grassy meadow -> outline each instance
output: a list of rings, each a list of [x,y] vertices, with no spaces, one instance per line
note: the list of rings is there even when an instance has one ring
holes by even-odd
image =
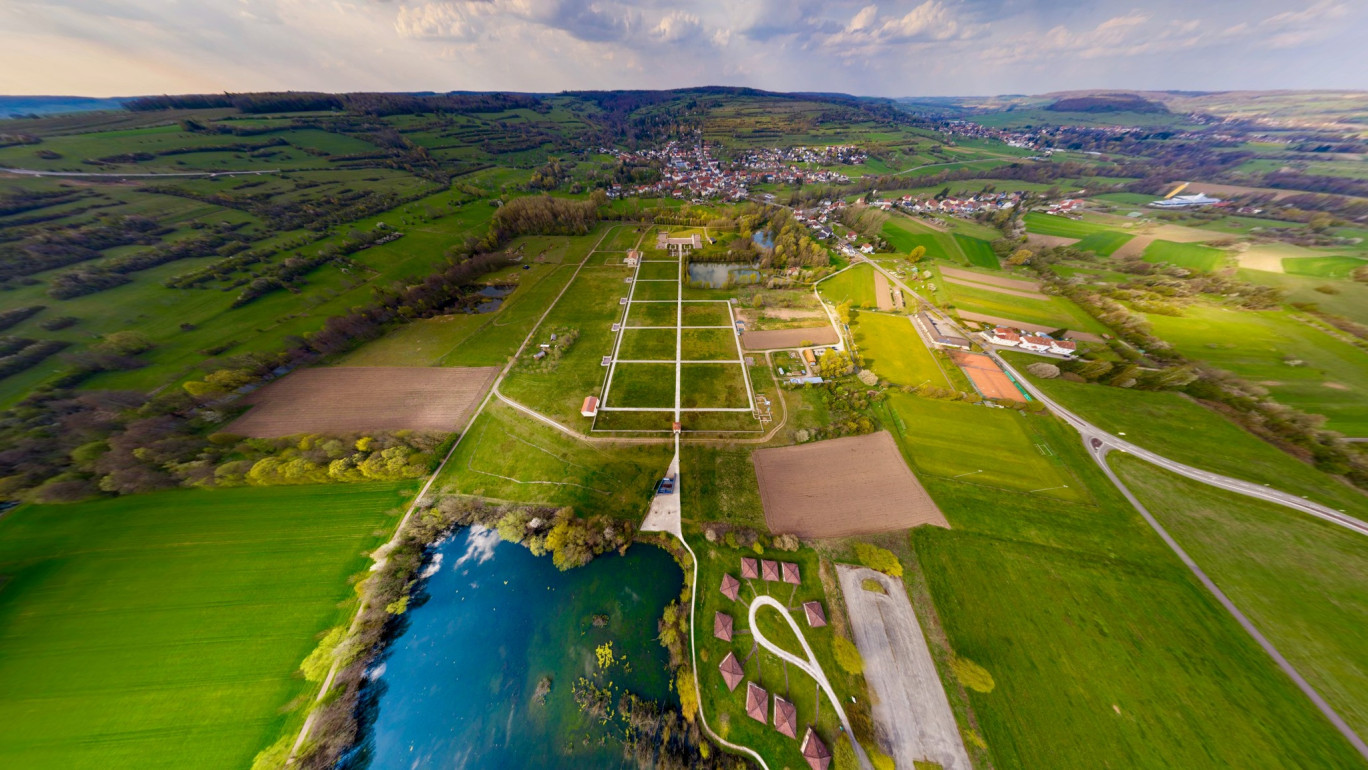
[[[1143,251],[1143,259],[1148,262],[1162,262],[1197,271],[1210,272],[1221,266],[1226,258],[1226,254],[1221,250],[1195,243],[1182,243],[1164,240],[1155,240]]]
[[[866,264],[858,264],[819,283],[819,291],[832,303],[850,302],[853,307],[877,308],[877,301],[874,288],[874,268]]]
[[[865,366],[895,385],[916,386],[926,383],[947,388],[949,383],[933,354],[922,341],[908,317],[870,312],[852,313],[851,330]]]
[[[388,538],[416,483],[166,492],[71,505],[24,507],[0,518],[0,699],[0,764],[15,768],[202,767],[242,768],[250,764],[254,755],[303,718],[303,700],[314,688],[295,673],[324,630],[349,621],[354,594],[347,582],[370,563],[364,554]]]

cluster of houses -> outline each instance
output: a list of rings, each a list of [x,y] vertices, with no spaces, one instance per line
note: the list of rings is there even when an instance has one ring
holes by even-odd
[[[1011,192],[980,192],[961,197],[950,197],[940,198],[905,195],[896,200],[878,199],[871,204],[886,211],[896,207],[909,212],[933,214],[937,213],[964,216],[971,216],[980,213],[1014,208],[1021,200],[1025,193],[1018,191]]]
[[[788,738],[798,740],[798,710],[793,703],[777,693],[772,695],[755,681],[749,681],[746,690],[745,709],[748,716],[763,724],[772,724],[775,730]],[[799,564],[741,557],[741,579],[794,584],[800,584]],[[800,753],[812,770],[828,770],[832,761],[832,753],[810,724],[800,742]],[[746,678],[744,666],[731,650],[717,667],[729,691],[734,692]],[[731,643],[735,633],[735,621],[731,615],[718,610],[714,620],[714,638]],[[827,623],[822,605],[815,600],[802,604],[809,628],[824,627]],[[727,572],[721,579],[720,592],[732,602],[739,601],[741,580]]]
[[[707,145],[703,143],[689,144],[673,141],[660,148],[646,149],[630,152],[602,147],[603,152],[610,154],[625,162],[645,163],[654,162],[661,166],[661,178],[654,183],[635,185],[613,185],[606,192],[611,199],[632,195],[686,199],[719,198],[725,200],[743,200],[749,195],[750,175],[723,166],[711,153]]]
[[[1047,208],[1046,213],[1058,216],[1066,216],[1071,214],[1084,205],[1085,201],[1081,199],[1063,199],[1052,204]]]
[[[1071,340],[1058,340],[1047,335],[999,326],[983,333],[984,339],[995,346],[1016,347],[1029,352],[1047,353],[1072,357],[1077,351],[1077,343]]]
[[[732,164],[733,170],[746,173],[753,183],[771,183],[794,184],[802,183],[847,184],[850,180],[848,175],[828,169],[810,168],[811,164],[826,165],[858,165],[867,161],[867,154],[854,145],[835,145],[831,146],[774,148],[752,151],[739,156]],[[809,167],[801,167],[795,164],[805,164]]]

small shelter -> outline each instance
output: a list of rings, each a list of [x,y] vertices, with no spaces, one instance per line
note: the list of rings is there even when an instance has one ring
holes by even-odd
[[[587,417],[593,417],[597,414],[599,403],[599,399],[593,396],[589,396],[584,399],[581,411],[582,416]]]
[[[734,619],[729,615],[722,612],[716,612],[714,624],[714,636],[724,641],[730,641],[733,639],[734,627]]]
[[[773,717],[776,730],[789,738],[796,738],[797,714],[795,705],[781,696],[775,695]]]
[[[776,582],[780,581],[780,577],[779,562],[772,560],[762,560],[761,565],[761,575],[763,580]]]
[[[812,770],[828,770],[833,757],[830,751],[817,735],[810,725],[800,745],[800,752]]]
[[[807,602],[802,605],[809,625],[811,628],[823,627],[827,625],[827,622],[822,605],[816,600]]]
[[[767,691],[753,682],[748,682],[746,701],[746,711],[749,716],[763,724],[769,722],[768,708],[769,696]]]
[[[720,588],[724,596],[733,601],[737,600],[739,596],[740,581],[729,573],[725,573],[722,578]]]
[[[801,582],[799,564],[791,562],[783,562],[781,565],[783,582],[796,585]]]
[[[748,557],[741,557],[741,575],[742,579],[759,579],[759,564],[757,559]]]
[[[719,670],[730,691],[734,691],[736,688],[745,677],[744,671],[740,663],[736,658],[733,652],[729,651],[724,659],[719,665]]]

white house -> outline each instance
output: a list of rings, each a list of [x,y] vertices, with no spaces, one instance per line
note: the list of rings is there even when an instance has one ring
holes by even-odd
[[[998,345],[1015,347],[1021,343],[1022,339],[1020,334],[1006,327],[995,327],[988,335],[990,341]]]
[[[1068,340],[1051,340],[1050,352],[1070,356],[1074,355],[1077,350],[1077,345],[1074,341]]]
[[[1052,346],[1056,341],[1049,337],[1045,336],[1033,336],[1029,335],[1020,338],[1020,346],[1022,349],[1034,352],[1046,352],[1050,350]]]

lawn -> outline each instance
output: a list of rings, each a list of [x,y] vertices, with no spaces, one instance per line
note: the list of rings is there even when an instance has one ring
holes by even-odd
[[[765,526],[757,480],[751,460],[751,452],[748,448],[713,444],[685,443],[681,449],[681,478],[688,481],[682,485],[683,510],[692,517],[727,522],[754,527],[763,530]]]
[[[739,360],[739,355],[735,330],[730,329],[686,329],[682,331],[681,359],[686,360]]]
[[[687,326],[728,326],[732,323],[731,316],[726,304],[717,302],[694,302],[684,304],[682,312],[682,325]],[[635,306],[632,313],[636,313]]]
[[[1103,225],[1038,212],[1029,212],[1023,216],[1028,232],[1042,235],[1081,239],[1097,233],[1109,232]]]
[[[675,365],[671,363],[620,363],[615,366],[612,380],[605,401],[604,406],[643,408],[673,408],[675,393]]]
[[[1041,416],[956,402],[927,399],[901,393],[892,393],[889,398],[885,422],[891,422],[900,443],[920,476],[927,474],[951,478],[958,477],[965,483],[983,484],[1069,500],[1087,500],[1087,491],[1062,458],[1059,449],[1066,443],[1076,440],[1056,423]]]
[[[678,281],[680,273],[679,262],[646,261],[641,264],[636,276],[637,280],[647,280]]]
[[[666,300],[673,301],[679,298],[680,286],[679,281],[643,281],[631,285],[631,297],[634,302],[643,301],[657,301]],[[629,285],[622,283],[622,295],[626,297]]]
[[[955,234],[954,239],[967,258],[970,265],[992,269],[1000,269],[1000,264],[998,258],[987,241],[977,238],[959,234]]]
[[[1368,732],[1368,539],[1347,529],[1270,504],[1197,483],[1129,457],[1112,454],[1111,461],[1118,474],[1198,564],[1361,736]]]
[[[686,409],[693,408],[728,408],[747,407],[749,403],[743,366],[738,364],[682,364],[681,369],[681,406]]]
[[[625,323],[630,326],[656,326],[675,327],[680,313],[677,303],[651,303],[633,303],[628,310]],[[685,305],[687,315],[689,305]]]
[[[1322,278],[1343,279],[1348,278],[1355,270],[1368,264],[1368,260],[1356,257],[1338,256],[1323,257],[1285,258],[1281,262],[1284,270],[1288,274],[1311,276]]]
[[[247,767],[255,754],[303,719],[303,699],[315,688],[294,674],[324,629],[347,622],[354,608],[348,578],[363,571],[369,561],[363,554],[383,541],[416,487],[415,483],[164,492],[67,506],[31,506],[8,513],[0,523],[0,708],[0,765],[17,768]]]
[[[1327,416],[1326,428],[1354,436],[1368,436],[1368,356],[1362,350],[1302,323],[1283,311],[1252,312],[1231,310],[1207,305],[1185,307],[1183,317],[1148,316],[1156,335],[1172,344],[1183,356],[1207,362],[1267,388],[1277,401],[1307,412]]]
[[[1169,458],[1196,467],[1271,486],[1316,500],[1368,519],[1368,499],[1361,493],[1281,451],[1179,393],[1149,392],[1057,380],[1041,380],[1024,373],[1024,366],[1037,358],[1025,354],[1008,352],[1002,355],[1042,390],[1066,408],[1108,432],[1125,434],[1126,439]]]
[[[444,492],[486,496],[492,499],[573,507],[584,515],[604,513],[623,519],[636,519],[645,513],[656,481],[668,467],[673,449],[668,445],[618,445],[591,443],[579,440],[523,416],[504,404],[491,403],[467,431],[467,436],[434,485]]]
[[[822,294],[834,303],[849,301],[855,307],[877,308],[874,286],[874,268],[867,264],[859,264],[820,282],[819,287]]]
[[[1149,262],[1162,262],[1198,271],[1209,272],[1220,266],[1227,256],[1224,251],[1194,243],[1181,243],[1163,240],[1155,240],[1144,250],[1143,259]]]
[[[675,361],[677,334],[675,329],[629,329],[623,330],[621,342],[618,348],[618,358],[622,360],[650,360]]]
[[[926,383],[942,387],[949,385],[935,358],[923,342],[907,317],[864,312],[854,314],[850,325],[857,348],[863,358],[864,366],[895,385],[916,386]]]
[[[986,287],[970,286],[941,281],[940,286],[949,296],[956,309],[1016,320],[1023,322],[1095,333],[1106,333],[1107,329],[1067,298],[1056,296],[1047,296],[1041,299],[1003,294]]]
[[[927,255],[960,263],[964,262],[965,257],[955,236],[932,228],[906,216],[894,215],[883,226],[881,235],[896,251],[905,254],[918,246],[925,247]]]
[[[489,320],[439,361],[442,366],[484,366],[505,364],[531,332],[542,314],[571,279],[576,269],[572,264],[553,267],[538,283],[524,286],[505,299],[504,303],[495,313],[489,314]]]
[[[1090,251],[1100,257],[1108,257],[1134,237],[1132,234],[1114,231],[1103,231],[1090,234],[1079,241],[1072,247],[1081,251]]]

